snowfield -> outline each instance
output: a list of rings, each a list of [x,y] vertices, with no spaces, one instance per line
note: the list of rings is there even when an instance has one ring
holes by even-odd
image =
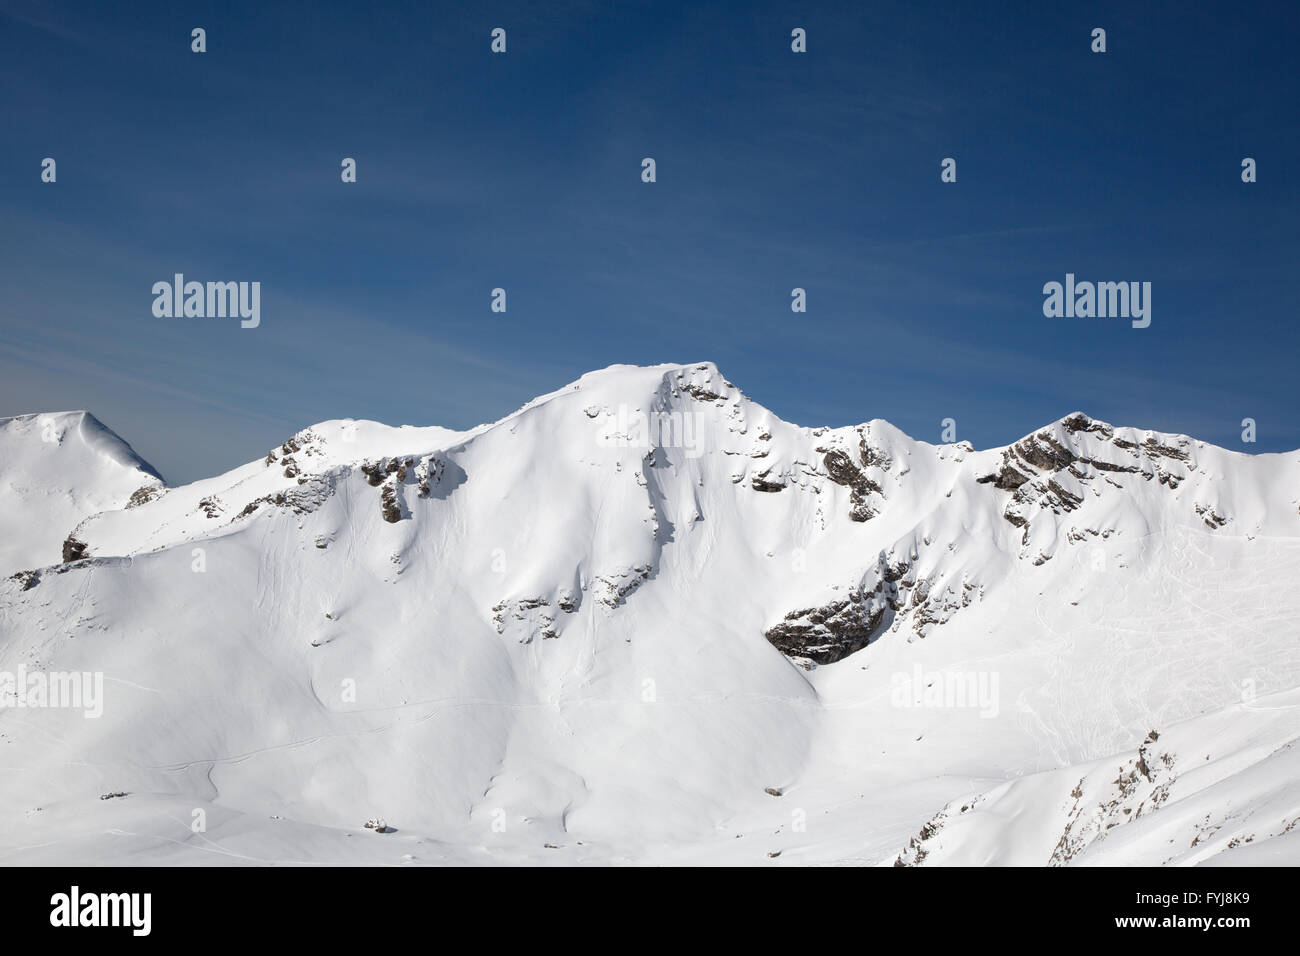
[[[253,463],[196,483],[171,488],[118,437],[86,412],[0,419],[0,673],[102,673],[102,717],[72,707],[0,706],[0,861],[9,864],[636,864],[1077,865],[1300,864],[1300,453],[1246,456],[1194,440],[1070,415],[1004,448],[924,444],[879,419],[853,428],[805,428],[781,421],[705,363],[596,371],[494,423],[465,432],[336,420],[309,427]]]

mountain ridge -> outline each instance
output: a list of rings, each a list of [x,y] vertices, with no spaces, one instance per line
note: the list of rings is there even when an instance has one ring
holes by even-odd
[[[925,444],[880,419],[841,428],[792,426],[744,395],[710,363],[593,372],[491,423],[464,432],[341,420],[304,428],[255,462],[79,519],[73,560],[33,567],[0,583],[0,670],[33,659],[50,668],[104,671],[110,692],[99,721],[53,712],[14,732],[13,775],[0,789],[10,806],[83,807],[45,818],[67,827],[132,824],[131,853],[148,860],[200,852],[189,833],[172,834],[186,850],[152,851],[185,805],[221,818],[221,844],[255,860],[389,860],[382,847],[349,848],[351,829],[378,813],[399,829],[391,846],[425,861],[518,860],[728,860],[892,863],[950,801],[1040,773],[1045,794],[1071,771],[1135,749],[1152,729],[1210,725],[1241,700],[1246,680],[1262,700],[1300,686],[1293,627],[1300,600],[1286,584],[1300,568],[1300,455],[1245,456],[1183,436],[1109,425],[1075,412],[1001,448]],[[1013,859],[1053,863],[1052,848],[1066,836],[1072,865],[1102,852],[1085,807],[1052,806]],[[931,861],[968,859],[990,840],[1000,817],[982,812],[921,847]],[[1230,747],[1281,747],[1300,734],[1296,713],[1284,707]],[[1192,840],[1197,820],[1167,811],[1198,778],[1182,774],[1159,818]],[[135,810],[79,804],[94,788],[132,793]],[[1125,851],[1131,861],[1164,861],[1146,836]],[[0,822],[0,848],[38,842]],[[1240,801],[1276,782],[1242,777]],[[1256,827],[1257,842],[1285,833],[1283,821]],[[39,747],[49,733],[65,742],[53,753]],[[1230,849],[1227,823],[1211,857]]]

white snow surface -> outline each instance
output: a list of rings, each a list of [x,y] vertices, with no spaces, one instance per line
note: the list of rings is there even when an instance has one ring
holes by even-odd
[[[82,519],[99,512],[124,508],[133,493],[144,487],[162,487],[162,478],[123,441],[91,414],[82,411],[0,418],[0,576],[62,561],[62,542]]]
[[[11,864],[607,864],[1102,865],[1300,862],[1300,453],[1243,455],[1188,438],[1068,416],[1003,449],[924,444],[880,420],[844,428],[799,428],[747,398],[710,363],[598,370],[494,423],[467,432],[333,420],[303,430],[263,458],[211,479],[169,488],[114,434],[85,412],[0,419],[0,671],[102,673],[103,716],[71,708],[0,706],[0,862]],[[84,558],[62,561],[68,536],[85,544]]]

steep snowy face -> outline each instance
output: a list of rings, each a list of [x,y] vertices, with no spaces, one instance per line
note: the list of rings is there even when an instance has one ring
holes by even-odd
[[[256,859],[385,860],[340,838],[378,814],[395,827],[404,851],[430,860],[530,860],[558,849],[592,860],[766,859],[784,846],[794,859],[892,862],[938,807],[1021,774],[1047,773],[1136,750],[1148,733],[1238,705],[1246,679],[1264,696],[1300,687],[1296,641],[1300,455],[1242,456],[1179,436],[1109,426],[1076,412],[1001,450],[920,443],[880,420],[845,428],[804,428],[780,420],[706,364],[603,369],[470,432],[333,421],[302,430],[259,460],[212,479],[149,493],[74,520],[77,553],[25,565],[29,573],[0,586],[0,672],[34,660],[48,669],[103,671],[108,689],[101,719],[49,710],[10,731],[8,758],[27,772],[0,778],[0,800],[14,806],[81,807],[85,793],[130,792],[86,817],[84,840],[112,825],[141,835],[126,852],[184,860],[190,832],[168,835],[168,821],[205,806],[228,841]],[[71,809],[34,815],[26,826],[63,825],[65,845],[78,845],[81,817]],[[930,692],[971,678],[979,706],[927,703]],[[1292,711],[1280,710],[1264,737],[1278,747],[1300,732]],[[1047,820],[1027,854],[1038,854],[1051,826],[1068,827],[1068,808]],[[41,839],[0,826],[0,845],[37,846]],[[1000,818],[996,812],[969,816],[981,836]],[[793,812],[821,822],[798,830]]]
[[[159,474],[114,433],[86,411],[25,415],[0,420],[0,577],[64,561],[64,544],[80,521],[96,512],[120,509],[147,499],[164,486]],[[67,557],[78,556],[75,547]]]

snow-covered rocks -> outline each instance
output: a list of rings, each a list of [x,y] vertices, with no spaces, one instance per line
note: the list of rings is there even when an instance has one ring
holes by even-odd
[[[815,430],[783,422],[706,363],[598,371],[467,433],[349,421],[313,424],[247,466],[168,489],[113,436],[64,424],[61,447],[43,448],[37,420],[0,432],[0,483],[11,569],[0,582],[0,672],[35,662],[48,670],[104,672],[108,698],[98,721],[53,710],[0,721],[7,761],[0,802],[46,808],[30,826],[58,827],[57,842],[0,824],[0,847],[15,861],[72,861],[102,845],[102,822],[83,809],[105,778],[133,794],[118,807],[121,857],[179,863],[195,852],[171,826],[202,805],[213,822],[206,839],[250,858],[382,863],[394,841],[423,843],[421,861],[790,862],[893,862],[916,836],[908,862],[983,859],[988,847],[1010,845],[1017,861],[1085,863],[1104,854],[1139,862],[1163,861],[1156,839],[1135,836],[1162,819],[1190,827],[1179,793],[1198,778],[1187,731],[1208,720],[1224,734],[1211,760],[1221,779],[1185,807],[1223,834],[1188,848],[1195,859],[1292,846],[1280,808],[1297,793],[1282,752],[1300,733],[1296,709],[1241,710],[1246,680],[1264,702],[1300,686],[1294,623],[1300,616],[1299,455],[1244,456],[1178,436],[1108,425],[1075,413],[1001,449],[920,443],[883,421]],[[895,707],[894,678],[917,669],[936,682],[996,675],[1001,705],[978,712],[950,706]],[[404,825],[387,840],[346,840],[378,805]],[[1212,793],[1237,793],[1262,815],[1231,821]],[[1009,814],[1032,820],[1041,799],[1053,810],[1023,833],[1002,828]],[[1156,762],[1167,751],[1172,785],[1158,803]],[[1164,749],[1144,756],[1143,741],[1154,726]]]

